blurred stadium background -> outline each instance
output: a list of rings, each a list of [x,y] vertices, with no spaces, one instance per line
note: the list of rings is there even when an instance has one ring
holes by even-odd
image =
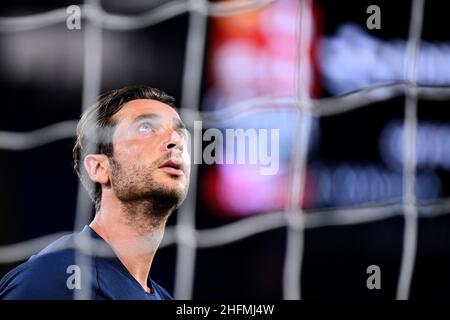
[[[73,171],[71,155],[75,124],[82,110],[94,102],[98,93],[127,85],[144,84],[156,87],[175,96],[187,123],[202,118],[216,128],[280,128],[280,172],[274,176],[261,176],[254,166],[232,165],[196,165],[189,198],[181,210],[170,219],[163,248],[159,250],[150,274],[177,298],[194,299],[242,298],[247,299],[437,299],[446,297],[450,284],[450,113],[446,108],[450,100],[450,32],[446,25],[446,12],[436,2],[410,1],[354,1],[240,0],[213,2],[180,0],[39,1],[17,1],[0,4],[0,94],[1,98],[0,137],[0,277],[59,234],[80,228],[84,220],[77,213],[91,214],[91,209]],[[66,7],[79,4],[84,17],[79,31],[66,29]],[[367,266],[378,265],[381,269],[381,290],[367,290]],[[381,7],[381,29],[367,29],[368,5]]]

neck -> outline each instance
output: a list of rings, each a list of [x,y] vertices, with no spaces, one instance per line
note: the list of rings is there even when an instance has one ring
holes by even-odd
[[[148,293],[148,279],[153,258],[163,237],[166,220],[170,212],[163,216],[160,211],[155,215],[152,214],[152,203],[146,200],[141,202],[137,201],[133,201],[133,203],[123,203],[113,195],[103,194],[102,197],[101,208],[97,213],[93,221],[91,222],[90,227],[106,241],[113,249],[118,258],[131,274]]]

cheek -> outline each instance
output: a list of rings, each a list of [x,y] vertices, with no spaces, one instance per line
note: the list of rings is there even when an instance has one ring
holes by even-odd
[[[186,151],[184,151],[182,156],[183,160],[183,161],[186,165],[186,170],[187,176],[189,179],[191,168],[191,159],[190,154]]]
[[[185,149],[182,154],[182,159],[184,163],[185,161],[185,163],[190,165],[191,163],[191,159],[190,155],[186,149]]]
[[[117,149],[117,154],[115,151],[115,155],[119,159],[129,162],[140,161],[138,162],[146,161],[150,161],[155,158],[155,147],[150,143],[144,143],[136,141],[129,141],[125,144],[119,145]]]

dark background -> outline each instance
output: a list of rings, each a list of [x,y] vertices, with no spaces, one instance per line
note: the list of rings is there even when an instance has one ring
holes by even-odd
[[[33,31],[14,33],[0,33],[0,85],[1,106],[0,131],[26,132],[65,120],[76,119],[80,116],[82,90],[83,30],[70,31],[61,24]],[[328,227],[306,230],[302,282],[303,299],[394,299],[400,266],[403,234],[403,218],[393,217],[382,221],[350,226]],[[71,149],[74,139],[67,139],[24,151],[0,150],[0,245],[6,245],[57,232],[73,230],[78,181],[72,169]],[[250,237],[228,245],[198,250],[194,283],[194,299],[246,298],[281,299],[286,230],[281,228]],[[164,90],[180,101],[182,76],[188,16],[184,14],[154,26],[134,31],[104,31],[104,49],[101,91],[134,84],[147,84]],[[404,97],[399,97],[350,112],[320,119],[320,146],[310,157],[310,165],[340,163],[370,163],[383,167],[378,148],[378,135],[389,120],[403,118]],[[444,299],[450,287],[450,216],[420,219],[417,258],[411,290],[411,299]],[[410,10],[410,1],[322,1],[318,2],[323,11],[323,35],[333,35],[341,23],[352,21],[365,27],[367,5],[378,4],[382,11],[382,29],[368,31],[380,39],[407,39]],[[446,23],[446,11],[435,2],[427,1],[425,8],[423,39],[427,41],[450,42],[450,35]],[[176,247],[172,246],[159,250],[152,268],[152,277],[173,294]],[[43,12],[77,3],[65,1],[16,1],[0,5],[0,16],[15,16]],[[215,214],[214,210],[204,204],[202,190],[198,190],[197,227],[206,228],[227,224],[237,220]],[[450,121],[447,101],[433,102],[421,100],[419,104],[419,119],[445,123]],[[147,4],[140,1],[102,1],[105,11],[131,15],[148,10],[159,3]],[[373,264],[380,265],[382,290],[366,289],[366,267]],[[446,197],[450,191],[448,171],[437,169],[442,185],[442,197]],[[19,263],[12,265],[0,265],[0,277]],[[12,66],[23,66],[21,76],[14,73]],[[321,97],[333,95],[322,86]],[[204,177],[205,167],[201,166],[198,184]],[[206,74],[202,92],[207,90]],[[168,224],[177,222],[174,215]]]

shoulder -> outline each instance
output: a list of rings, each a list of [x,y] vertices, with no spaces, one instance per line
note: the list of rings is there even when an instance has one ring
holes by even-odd
[[[68,277],[67,273],[69,266],[74,264],[73,253],[67,250],[59,252],[47,254],[40,256],[36,256],[15,268],[6,275],[0,283],[0,299],[71,299],[71,291],[69,291],[66,284]]]
[[[75,258],[75,250],[70,245],[72,240],[70,235],[58,240],[47,247],[39,253],[9,272],[0,282],[0,299],[73,299],[74,285],[75,277],[81,276],[80,268],[77,268]]]

